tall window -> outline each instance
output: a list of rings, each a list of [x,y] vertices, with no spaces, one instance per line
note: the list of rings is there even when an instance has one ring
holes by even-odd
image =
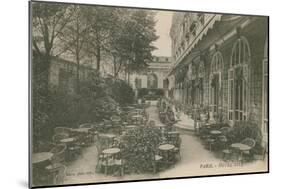
[[[268,42],[266,39],[266,42],[264,52],[263,69],[263,133],[267,134],[268,132],[268,98],[268,81],[269,83],[268,76]]]
[[[239,37],[235,42],[232,49],[230,68],[228,72],[228,90],[229,88],[228,95],[228,119],[232,121],[239,120],[247,120],[247,116],[248,84],[248,66],[250,62],[250,50],[248,40],[244,37]]]
[[[218,110],[221,105],[221,91],[220,93],[221,85],[221,75],[223,63],[223,59],[222,55],[220,51],[216,51],[212,58],[211,65],[211,69],[210,90],[210,94],[212,110],[214,112],[218,112]]]
[[[169,80],[168,79],[164,79],[163,82],[163,88],[165,89],[169,89]]]
[[[157,88],[158,86],[158,80],[157,82],[158,79],[156,75],[154,74],[149,74],[147,80],[147,88],[154,89],[152,88]]]
[[[203,105],[204,89],[203,84],[203,80],[205,72],[204,63],[203,61],[200,61],[198,69],[197,87],[198,91],[197,95],[198,101],[197,99],[198,104]]]

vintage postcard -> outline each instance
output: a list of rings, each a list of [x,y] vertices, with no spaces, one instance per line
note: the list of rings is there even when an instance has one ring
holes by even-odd
[[[268,39],[269,17],[263,16],[215,13],[211,13],[169,10],[157,10],[142,8],[31,1],[30,6],[30,125],[30,187],[104,183],[175,178],[253,173],[268,173],[268,104],[269,100],[268,57]]]

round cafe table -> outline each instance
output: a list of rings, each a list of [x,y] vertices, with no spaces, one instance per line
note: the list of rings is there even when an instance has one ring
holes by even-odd
[[[107,171],[108,167],[114,165],[114,161],[115,161],[114,155],[118,154],[120,151],[120,149],[118,148],[109,148],[102,151],[102,152],[105,156],[106,157],[105,166],[105,174],[107,174]]]
[[[109,148],[104,150],[103,149],[102,153],[107,155],[111,155],[116,154],[120,152],[120,149],[118,148]]]
[[[246,151],[251,149],[251,147],[245,144],[239,143],[234,143],[230,145],[232,146],[230,147],[238,149],[242,151]]]
[[[106,134],[101,134],[99,135],[100,137],[109,138],[111,139],[116,137],[117,136],[113,134],[109,134],[105,133]]]
[[[76,129],[72,129],[72,131],[82,133],[88,133],[90,128],[74,128]]]
[[[222,132],[218,130],[213,130],[209,132],[211,133],[209,134],[218,135],[222,134]]]
[[[36,153],[32,154],[32,164],[42,163],[43,162],[49,160],[53,157],[53,153],[49,152],[39,152],[41,153]]]
[[[179,132],[177,131],[170,131],[169,130],[168,135],[174,135],[172,136],[179,135]]]
[[[142,118],[144,116],[140,115],[133,115],[132,118]]]
[[[234,143],[230,145],[232,146],[231,147],[239,150],[240,152],[239,157],[238,157],[241,161],[243,158],[243,151],[247,151],[251,149],[251,147],[245,144],[239,143]]]
[[[135,125],[129,125],[124,127],[127,129],[134,129],[138,127]]]
[[[163,144],[158,147],[159,149],[160,150],[165,151],[169,151],[175,148],[175,146],[171,144]]]
[[[67,143],[65,144],[71,143],[75,141],[75,138],[66,138],[59,141],[62,143]]]

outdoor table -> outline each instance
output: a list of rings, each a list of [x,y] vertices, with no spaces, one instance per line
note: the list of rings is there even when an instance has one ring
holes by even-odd
[[[35,164],[44,162],[51,159],[53,157],[53,153],[49,152],[39,152],[41,153],[36,153],[32,155],[32,164]]]
[[[170,164],[170,159],[171,159],[170,155],[170,151],[174,149],[175,147],[174,145],[170,144],[163,144],[158,147],[160,151],[161,150],[163,153],[164,158],[168,164],[169,162]]]
[[[67,143],[65,144],[71,143],[75,141],[75,138],[66,138],[59,141],[62,143]]]
[[[209,132],[211,133],[209,134],[218,135],[222,134],[222,132],[218,130],[213,130]]]
[[[169,151],[174,149],[176,147],[174,145],[170,144],[163,144],[158,147],[159,149],[160,150],[165,151]]]
[[[109,148],[104,150],[103,149],[102,153],[107,155],[111,155],[116,154],[120,152],[120,149],[118,148]]]
[[[141,115],[133,115],[132,118],[139,119],[144,117]]]
[[[127,126],[128,124],[128,122],[123,122],[122,125]]]
[[[42,182],[42,179],[45,179],[47,175],[47,171],[46,171],[45,167],[50,164],[49,160],[53,157],[53,153],[49,152],[39,152],[41,153],[36,153],[32,154],[32,162],[33,168],[32,166],[33,172],[33,178],[34,178],[33,182],[39,184]]]
[[[251,147],[245,144],[239,143],[235,143],[231,144],[231,147],[239,150],[240,150],[240,154],[239,158],[242,159],[243,157],[243,151],[247,151],[251,149]]]
[[[168,135],[178,135],[180,133],[177,131],[170,131],[169,130]]]
[[[135,111],[139,113],[142,113],[143,111],[143,109],[136,109],[132,110]]]
[[[107,138],[111,138],[109,139],[114,138],[117,136],[113,134],[109,134],[105,133],[103,134],[98,135],[101,137]]]
[[[76,129],[72,129],[72,131],[82,133],[88,133],[90,128],[74,128]]]
[[[127,129],[134,129],[138,127],[135,125],[129,125],[124,127]]]
[[[245,144],[239,143],[234,143],[230,145],[232,146],[230,147],[238,149],[242,151],[246,151],[251,149],[251,147]]]

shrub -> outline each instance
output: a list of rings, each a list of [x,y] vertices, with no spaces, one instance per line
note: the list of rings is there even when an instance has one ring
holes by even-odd
[[[110,92],[110,96],[117,102],[121,105],[124,106],[122,105],[133,103],[134,99],[134,92],[133,90],[125,81],[117,79],[109,78],[106,79],[106,80],[108,87],[109,85]]]
[[[258,153],[260,152],[262,147],[261,148],[262,137],[262,133],[260,127],[256,124],[252,122],[248,121],[238,121],[240,122],[236,122],[232,130],[229,132],[228,137],[229,138],[231,143],[241,142],[244,139],[248,137],[254,139],[256,143],[256,144],[253,150],[252,151],[256,153]]]
[[[153,155],[158,146],[158,145],[160,141],[160,135],[161,137],[160,129],[148,127],[139,127],[138,129],[132,130],[125,134],[122,141],[123,141],[121,147],[123,151],[123,157],[126,161],[127,164],[130,169],[129,171],[132,172],[139,171],[136,173],[140,173],[149,171],[152,166]]]

